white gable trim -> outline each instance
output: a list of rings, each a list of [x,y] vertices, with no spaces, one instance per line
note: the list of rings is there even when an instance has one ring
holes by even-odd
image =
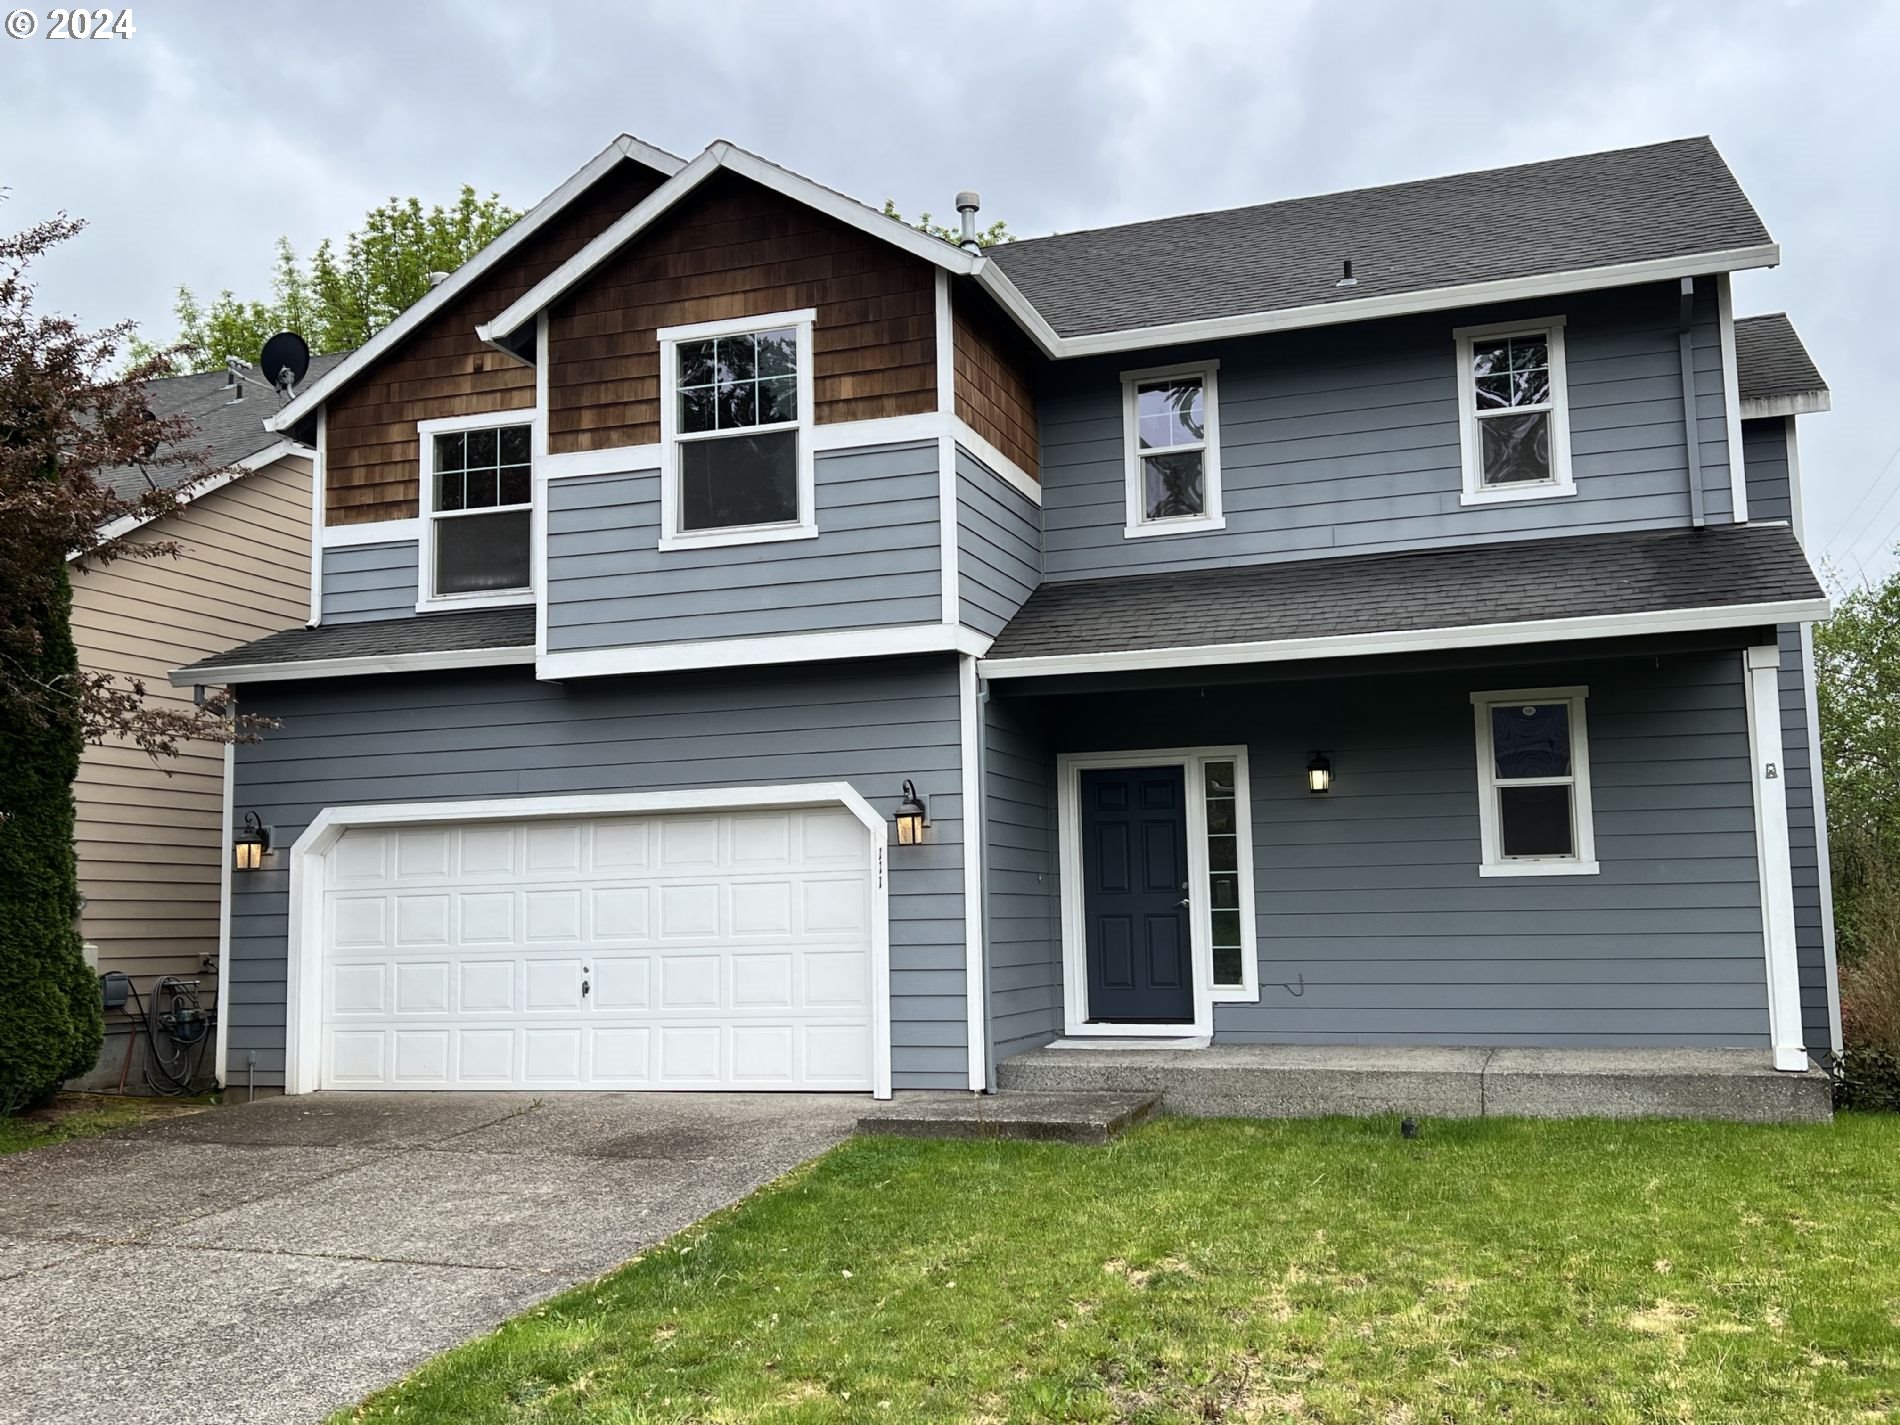
[[[288,457],[312,458],[314,454],[313,448],[286,438],[241,459],[185,491],[179,505],[152,515],[126,515],[101,527],[98,538],[102,542],[118,539],[169,515],[205,496],[223,488],[245,475]],[[76,553],[68,556],[69,561],[81,556]]]
[[[477,327],[477,336],[498,347],[545,308],[572,289],[634,237],[664,215],[720,169],[733,172],[959,276],[974,274],[981,262],[960,249],[720,139],[708,147],[659,188],[488,323]]]
[[[555,217],[586,189],[622,160],[631,160],[670,176],[678,173],[685,164],[679,158],[624,134],[615,140],[477,254],[265,422],[270,430],[285,431],[315,412],[333,394],[387,352]]]
[[[1744,398],[1739,402],[1741,420],[1747,420],[1793,416],[1821,413],[1831,410],[1831,393],[1824,387],[1813,390],[1766,397]]]

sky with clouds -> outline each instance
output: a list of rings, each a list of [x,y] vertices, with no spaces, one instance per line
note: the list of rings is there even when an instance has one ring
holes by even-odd
[[[280,5],[172,1],[134,6],[130,39],[57,42],[41,37],[0,40],[0,223],[14,228],[63,208],[92,226],[40,270],[41,303],[99,324],[128,316],[166,337],[176,285],[264,296],[276,237],[306,253],[391,194],[446,200],[465,181],[526,208],[622,130],[686,156],[723,136],[863,199],[948,216],[958,188],[979,188],[986,211],[1025,235],[1388,182],[1703,133],[1712,135],[1784,250],[1781,268],[1737,277],[1737,313],[1789,310],[1833,390],[1834,412],[1803,419],[1803,464],[1813,542],[1849,583],[1894,567],[1900,529],[1900,351],[1892,335],[1900,291],[1900,130],[1890,107],[1900,59],[1900,3],[1624,3],[1512,8],[1489,4],[1120,3],[1116,0],[964,0],[957,5],[694,0],[691,4],[363,3]]]

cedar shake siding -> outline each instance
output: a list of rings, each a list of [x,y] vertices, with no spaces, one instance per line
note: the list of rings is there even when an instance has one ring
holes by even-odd
[[[120,560],[74,573],[73,621],[82,667],[142,681],[155,705],[189,709],[193,689],[169,685],[169,670],[267,634],[302,624],[309,614],[309,461],[292,457],[209,492],[133,537],[139,541],[178,540],[179,556]],[[133,747],[111,742],[85,748],[75,789],[83,935],[99,949],[99,969],[124,971],[148,994],[155,977],[172,974],[216,984],[204,961],[218,954],[219,884],[227,844],[220,820],[224,749],[208,742],[184,742],[177,757],[155,760]]]
[[[811,308],[818,312],[813,331],[815,419],[821,424],[925,413],[936,409],[934,270],[920,259],[735,175],[719,174],[606,262],[549,312],[549,447],[558,453],[650,444],[659,441],[659,328]]]
[[[417,516],[419,457],[416,424],[423,420],[532,408],[535,398],[536,372],[479,341],[474,330],[529,289],[662,183],[661,175],[632,162],[622,162],[601,177],[565,211],[436,314],[391,353],[328,400],[325,461],[326,523],[334,526]]]
[[[1039,476],[1038,427],[1035,398],[1035,376],[1038,360],[1027,340],[973,284],[963,282],[952,289],[955,413],[1032,478]]]

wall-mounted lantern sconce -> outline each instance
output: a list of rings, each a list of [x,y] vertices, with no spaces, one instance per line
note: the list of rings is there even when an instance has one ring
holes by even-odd
[[[233,837],[233,867],[239,871],[253,871],[261,868],[264,855],[269,851],[272,839],[270,829],[263,825],[256,812],[248,810],[244,815],[242,827]]]
[[[1328,758],[1322,753],[1315,753],[1307,765],[1308,788],[1310,793],[1321,794],[1329,792],[1332,779],[1332,767]]]
[[[907,779],[903,782],[902,797],[895,814],[898,843],[905,846],[921,844],[923,840],[926,812],[925,804],[919,797],[911,780]]]

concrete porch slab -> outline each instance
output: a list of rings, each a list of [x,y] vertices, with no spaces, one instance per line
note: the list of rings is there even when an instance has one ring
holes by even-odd
[[[992,1095],[962,1094],[907,1094],[881,1104],[857,1120],[859,1134],[946,1139],[986,1139],[1101,1144],[1150,1115],[1158,1107],[1158,1095],[1147,1092],[1046,1092],[1031,1090],[1005,1090]]]
[[[1218,1045],[1199,1050],[1095,1049],[1045,1046],[999,1064],[999,1084],[1010,1091],[1148,1093],[1158,1095],[1163,1112],[1199,1116],[1284,1117],[1397,1114],[1425,1117],[1535,1116],[1542,1117],[1683,1117],[1755,1122],[1825,1122],[1831,1118],[1831,1087],[1821,1071],[1776,1072],[1766,1049],[1571,1049],[1426,1046]]]

